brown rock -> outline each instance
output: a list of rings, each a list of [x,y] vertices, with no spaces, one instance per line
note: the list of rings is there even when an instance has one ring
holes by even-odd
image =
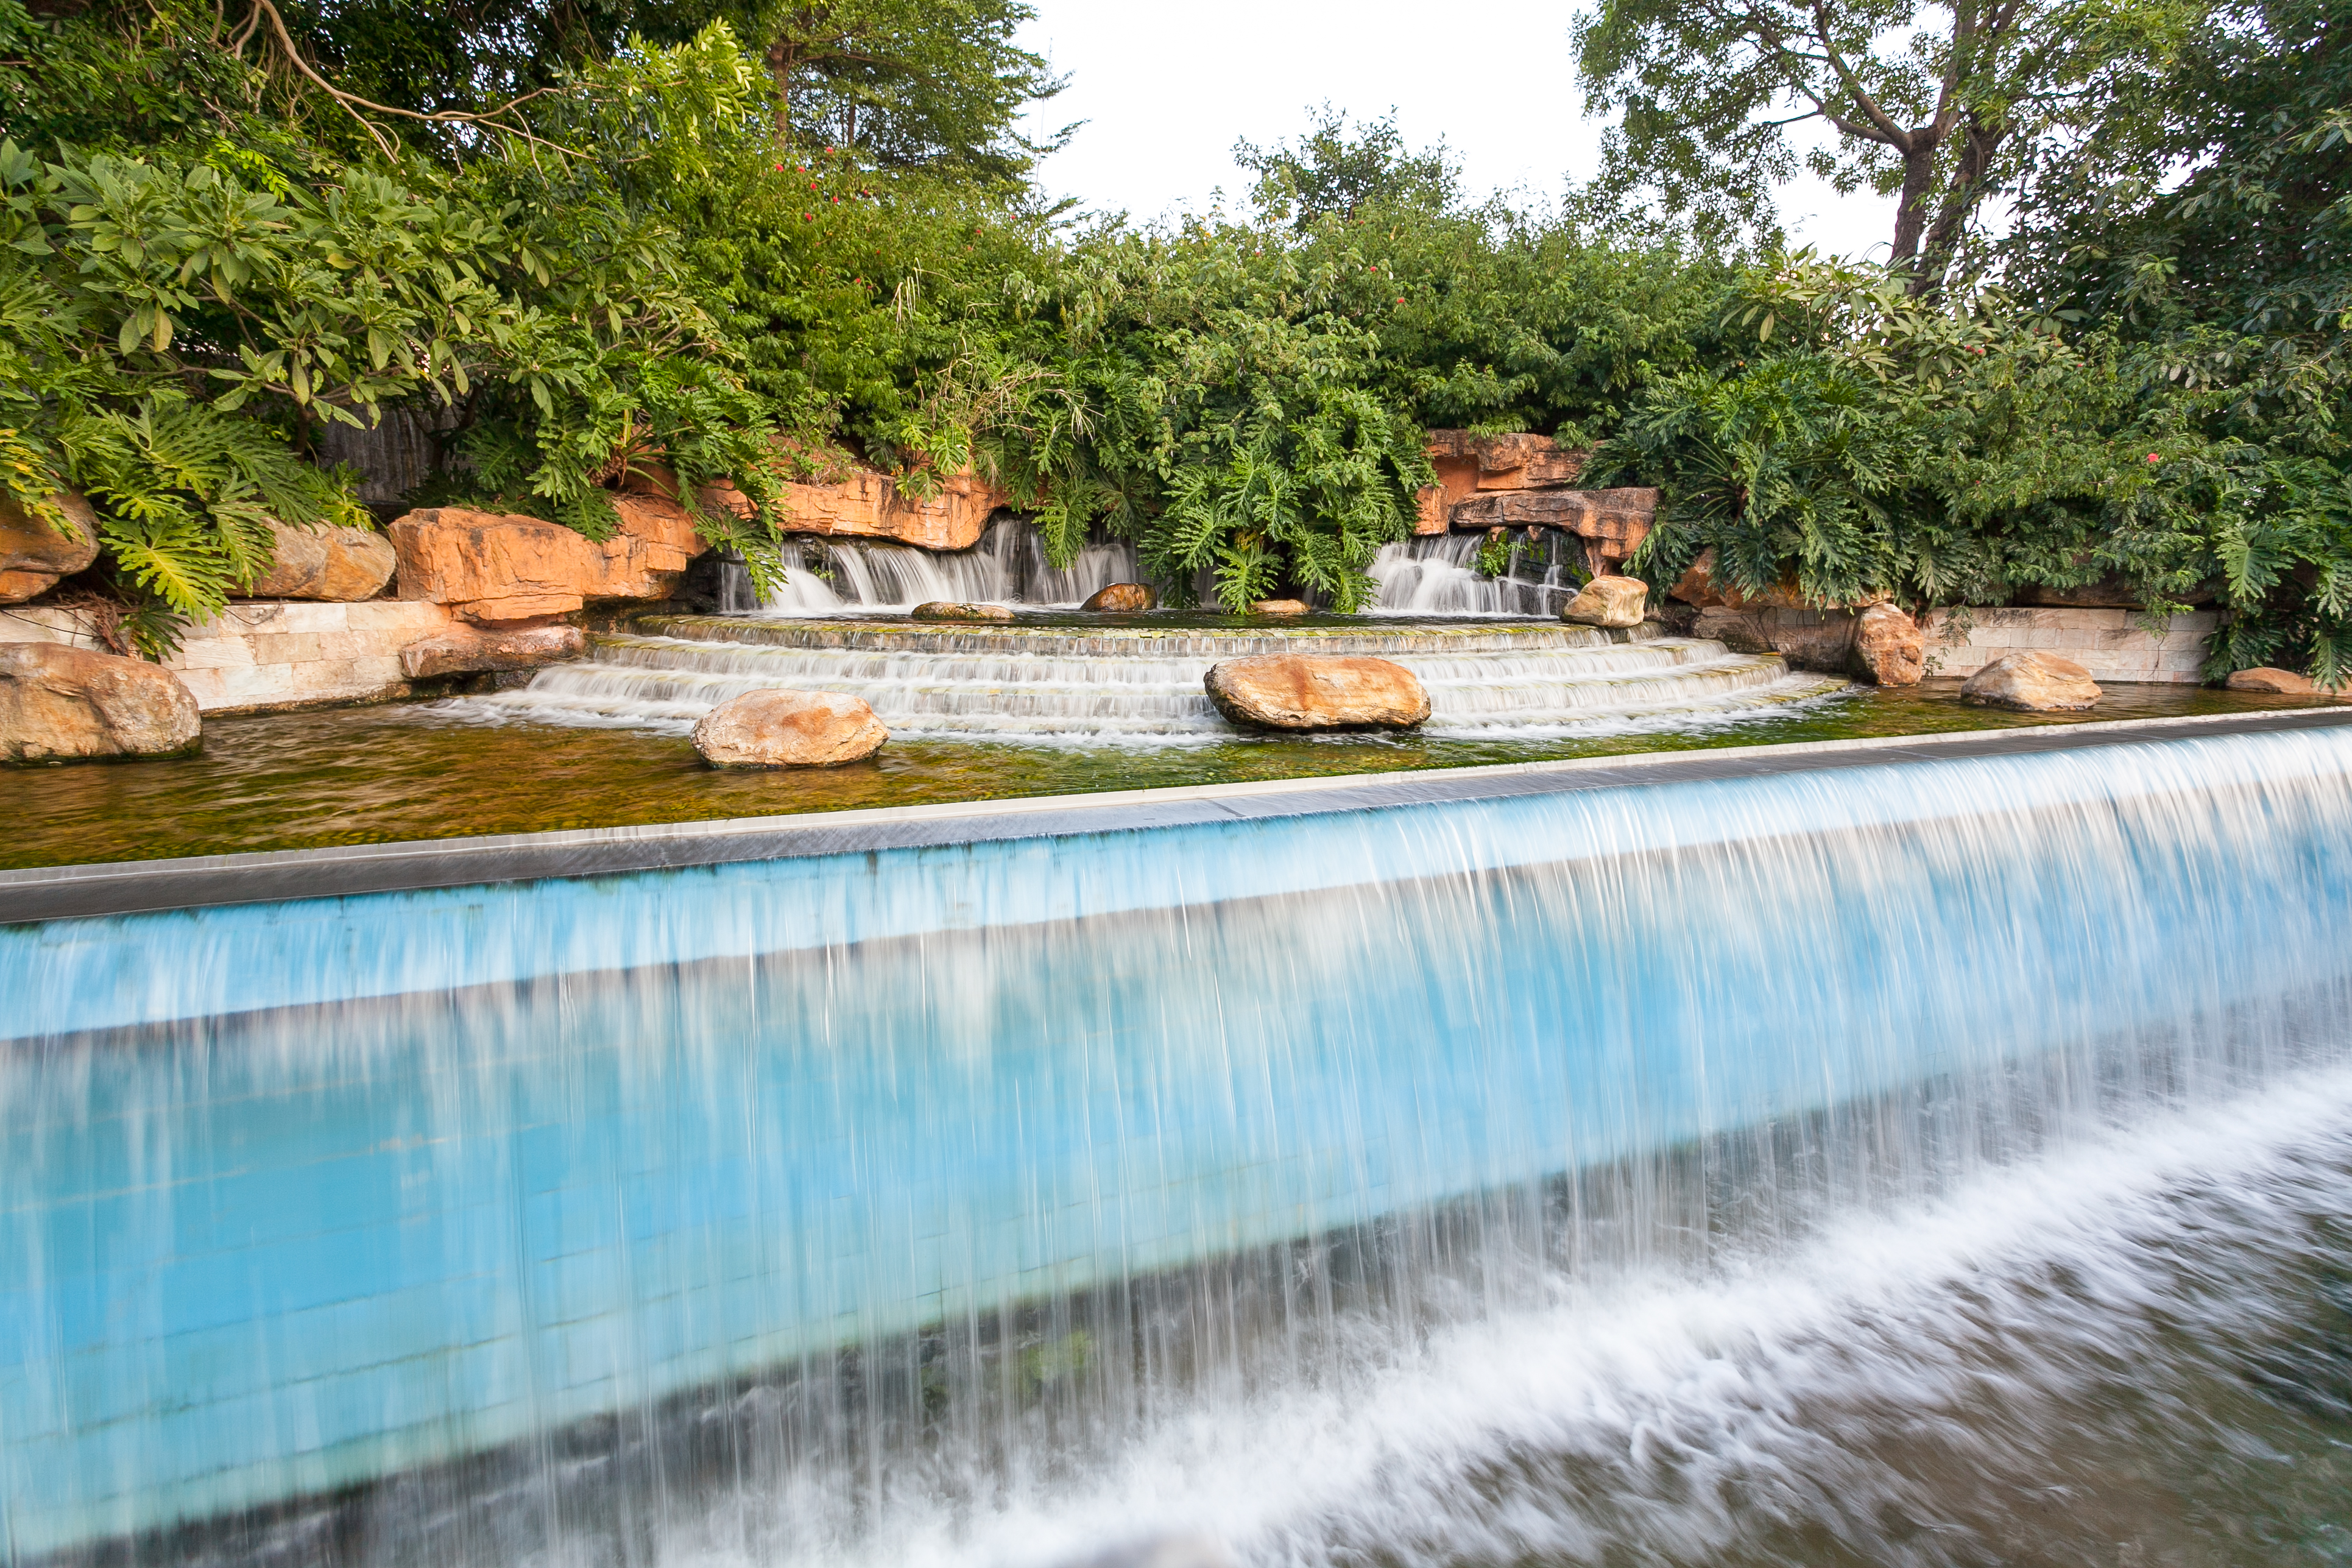
[[[1203,684],[1212,701],[1227,720],[1238,725],[1286,731],[1412,727],[1427,719],[1431,710],[1427,694],[1413,673],[1392,662],[1372,658],[1281,654],[1223,660],[1208,670]]]
[[[398,558],[398,597],[445,604],[460,618],[484,625],[512,625],[576,611],[589,599],[669,597],[701,542],[680,504],[654,495],[621,494],[612,497],[617,531],[604,542],[592,542],[571,529],[527,516],[491,514],[457,508],[425,509],[403,515],[387,531]]]
[[[1654,523],[1659,496],[1655,489],[1635,488],[1595,490],[1557,489],[1482,492],[1456,504],[1451,511],[1451,528],[1456,531],[1484,531],[1494,527],[1553,527],[1586,540],[1588,558],[1603,564],[1622,562],[1638,547]]]
[[[1969,676],[1961,687],[1961,696],[1969,701],[2028,710],[2073,710],[2091,708],[2103,694],[2082,665],[2043,650],[2027,650],[2005,655]]]
[[[401,649],[400,659],[404,674],[412,680],[464,672],[526,669],[580,657],[585,643],[581,629],[572,626],[551,625],[502,629],[485,629],[455,625],[448,632],[412,642]]]
[[[1269,599],[1254,602],[1248,606],[1248,613],[1265,616],[1303,616],[1310,613],[1310,606],[1302,600],[1285,598],[1281,599]]]
[[[275,541],[271,567],[247,590],[247,596],[260,599],[296,599],[333,602],[355,602],[374,598],[393,577],[399,558],[390,541],[373,530],[337,526],[298,528],[273,521],[268,524]]]
[[[34,514],[5,489],[0,489],[0,604],[24,602],[46,591],[63,577],[85,570],[95,562],[99,550],[96,516],[85,499],[74,492],[58,492],[48,498],[71,521],[80,536],[73,539],[47,520]]]
[[[917,605],[911,613],[913,618],[919,620],[961,622],[1010,622],[1015,619],[1014,611],[1003,605],[933,601]]]
[[[858,470],[835,484],[784,484],[787,531],[828,535],[890,538],[934,551],[961,551],[976,543],[990,515],[1004,503],[1004,493],[971,474],[946,477],[935,496],[924,500],[903,492],[892,477],[870,470]]]
[[[1793,576],[1784,576],[1775,586],[1752,595],[1715,578],[1716,552],[1711,546],[1696,558],[1668,592],[1669,597],[1704,608],[1724,607],[1735,610],[1859,608],[1886,602],[1892,596],[1885,592],[1871,593],[1843,604],[1827,605],[1816,604],[1803,594]]]
[[[2235,671],[2228,678],[2226,685],[2229,689],[2281,694],[2312,694],[2317,689],[2309,677],[2273,667],[2259,667]]]
[[[693,743],[709,763],[721,767],[800,767],[837,765],[867,758],[887,742],[889,733],[861,698],[841,693],[771,689],[748,692],[719,705],[698,721],[692,733]]]
[[[1107,585],[1088,597],[1080,606],[1081,610],[1109,613],[1138,613],[1152,610],[1157,605],[1156,593],[1145,584],[1118,583]]]
[[[1639,625],[1643,617],[1648,584],[1637,579],[1612,574],[1593,577],[1560,611],[1561,619],[1573,623],[1606,628],[1626,628]]]
[[[201,722],[197,700],[173,673],[153,663],[48,643],[0,643],[0,757],[16,763],[127,756],[166,756],[190,752],[200,742]]]
[[[1924,672],[1926,648],[1924,633],[1910,616],[1890,604],[1878,604],[1862,609],[1855,625],[1853,648],[1854,660],[1869,679],[1881,687],[1916,685]]]

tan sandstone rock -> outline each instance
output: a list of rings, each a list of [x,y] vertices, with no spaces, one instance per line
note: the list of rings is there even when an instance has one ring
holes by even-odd
[[[1882,687],[1916,685],[1924,671],[1926,647],[1924,633],[1911,616],[1890,604],[1878,604],[1862,609],[1855,625],[1853,652],[1854,661],[1872,681]]]
[[[1454,508],[1482,490],[1520,490],[1572,486],[1581,475],[1588,451],[1559,447],[1551,437],[1525,433],[1481,437],[1458,429],[1433,429],[1426,432],[1428,452],[1439,482],[1419,491],[1416,532],[1433,535],[1447,531]]]
[[[201,722],[197,700],[173,674],[156,664],[50,643],[0,643],[0,758],[18,763],[128,756],[167,756],[192,751],[200,742]]]
[[[911,612],[912,618],[929,621],[1003,623],[1015,620],[1014,611],[1003,605],[933,601],[917,605]]]
[[[398,558],[398,596],[443,604],[465,620],[485,625],[513,625],[577,611],[588,599],[668,598],[701,545],[688,512],[678,503],[649,493],[612,496],[617,531],[605,541],[594,542],[566,527],[527,516],[493,514],[456,508],[425,509],[403,515],[387,531]]]
[[[1247,613],[1265,616],[1304,616],[1310,613],[1310,606],[1303,601],[1292,598],[1257,600],[1249,605]]]
[[[85,498],[73,492],[58,492],[49,498],[75,525],[79,539],[70,537],[45,519],[36,516],[5,489],[0,489],[0,604],[21,603],[47,591],[63,577],[87,569],[96,559],[99,550],[96,517]]]
[[[391,542],[373,530],[336,526],[297,528],[273,521],[269,523],[274,542],[272,566],[246,591],[246,596],[259,599],[295,599],[331,602],[357,602],[374,598],[393,577],[399,560]]]
[[[1390,661],[1371,658],[1281,654],[1223,660],[1208,670],[1203,685],[1213,705],[1232,722],[1248,727],[1285,730],[1409,728],[1426,721],[1431,710],[1428,695],[1413,673]]]
[[[1117,583],[1107,585],[1088,597],[1079,607],[1085,611],[1110,613],[1138,613],[1156,608],[1157,595],[1146,584]]]
[[[841,693],[771,689],[750,692],[719,705],[698,721],[692,733],[693,743],[709,763],[720,767],[801,767],[838,765],[868,758],[887,742],[889,733],[861,698]]]
[[[2312,694],[2317,689],[2308,677],[2273,667],[2259,667],[2236,671],[2228,678],[2226,685],[2229,689],[2281,694]]]
[[[403,673],[412,680],[458,673],[529,669],[577,658],[583,652],[584,639],[580,628],[564,624],[509,628],[485,628],[454,625],[449,631],[408,644],[399,652]]]
[[[941,479],[938,493],[927,499],[906,493],[892,476],[860,468],[835,483],[787,483],[783,487],[787,531],[824,535],[889,538],[933,551],[960,551],[976,544],[990,515],[1005,502],[1004,493],[972,474],[956,475]]]
[[[2073,710],[2091,708],[2101,697],[2101,690],[2082,665],[2043,650],[2035,649],[2011,653],[1983,667],[1963,683],[1960,695],[1969,701],[2028,710]]]
[[[1642,543],[1655,522],[1660,492],[1649,487],[1604,489],[1533,489],[1479,493],[1453,507],[1450,526],[1455,531],[1485,531],[1494,528],[1550,527],[1574,534],[1585,541],[1588,560],[1604,566],[1625,560]]]
[[[1639,625],[1645,612],[1647,584],[1640,580],[1622,576],[1602,575],[1592,578],[1559,612],[1564,621],[1606,628],[1627,628]]]

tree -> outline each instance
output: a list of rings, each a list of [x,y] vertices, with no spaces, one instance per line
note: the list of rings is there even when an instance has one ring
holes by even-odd
[[[1865,186],[1899,196],[1888,257],[1921,293],[1940,288],[1985,200],[2013,182],[2040,140],[2067,129],[2089,83],[2116,60],[2158,47],[2180,29],[2185,0],[1606,0],[1576,20],[1575,35],[1589,113],[1622,112],[1603,141],[1606,164],[1598,194],[1615,198],[1654,185],[1671,208],[1722,233],[1747,227],[1775,237],[1769,190],[1807,167],[1847,194]],[[1827,129],[1834,142],[1799,153],[1790,132],[1804,125]]]

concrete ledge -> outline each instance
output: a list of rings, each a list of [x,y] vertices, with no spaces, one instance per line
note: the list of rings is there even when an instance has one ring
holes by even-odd
[[[0,925],[236,903],[255,903],[888,850],[959,843],[1133,831],[1219,820],[1290,816],[1412,805],[2001,755],[2166,740],[2203,738],[2352,724],[2352,707],[2095,722],[1884,739],[1864,739],[1496,765],[887,808],[0,871]]]

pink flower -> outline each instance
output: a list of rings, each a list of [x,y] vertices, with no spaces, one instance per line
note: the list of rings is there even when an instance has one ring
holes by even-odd
[[[2146,461],[2150,464],[2158,464],[2161,460],[2159,453],[2151,452],[2147,455]]]

